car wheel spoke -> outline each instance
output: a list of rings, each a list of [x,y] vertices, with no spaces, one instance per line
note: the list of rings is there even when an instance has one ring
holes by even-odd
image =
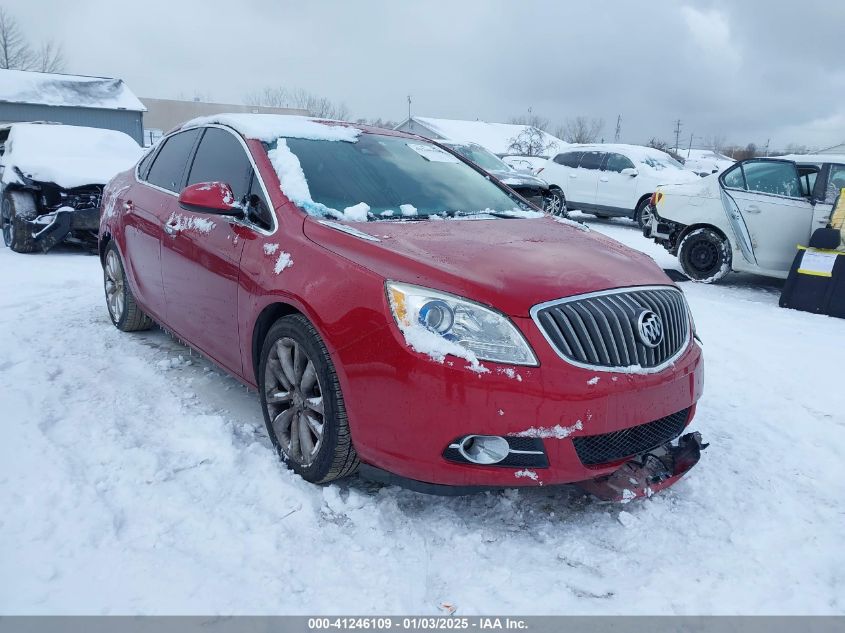
[[[310,462],[315,448],[315,444],[312,436],[309,422],[305,413],[301,413],[299,417],[298,427],[301,451],[304,461]]]
[[[322,396],[318,396],[320,397],[308,398],[305,401],[306,407],[312,411],[313,411],[321,416],[324,416],[324,411],[323,400]]]
[[[318,439],[322,439],[324,424],[315,418],[307,412],[303,414],[305,417],[308,425]]]
[[[285,342],[290,340],[288,338],[277,343],[278,356],[282,371],[287,382],[287,386],[291,387],[298,384],[296,372],[293,363],[293,357],[295,344],[291,340],[289,345]]]
[[[292,392],[284,390],[279,390],[278,387],[272,386],[266,393],[266,402],[269,404],[278,404],[291,402],[292,398]]]
[[[290,432],[289,457],[301,463],[302,461],[302,455],[300,446],[299,427],[299,419],[300,417],[295,410],[291,409],[291,413]]]
[[[309,359],[303,372],[300,384],[300,389],[303,394],[309,393],[316,383],[317,379],[315,367]]]
[[[289,433],[291,426],[291,421],[294,413],[295,413],[294,409],[290,408],[284,410],[275,417],[272,423],[275,434],[276,432],[277,439],[281,439]]]

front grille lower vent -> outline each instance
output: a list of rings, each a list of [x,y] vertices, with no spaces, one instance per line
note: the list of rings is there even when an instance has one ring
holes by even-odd
[[[690,409],[686,409],[652,422],[609,433],[598,435],[575,437],[573,441],[578,457],[584,465],[591,466],[617,461],[653,450],[674,439],[680,435],[684,428],[688,419]]]
[[[533,318],[556,351],[565,359],[577,365],[607,369],[637,367],[649,370],[660,369],[676,358],[687,346],[691,333],[686,303],[680,290],[667,286],[621,289],[559,300],[535,307],[531,312]],[[662,326],[662,340],[653,348],[645,344],[639,331],[638,320],[645,311],[656,313]]]

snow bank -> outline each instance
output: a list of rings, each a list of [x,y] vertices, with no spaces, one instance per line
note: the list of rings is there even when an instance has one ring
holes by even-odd
[[[143,153],[142,149],[130,136],[117,131],[67,125],[15,123],[6,142],[6,152],[0,159],[0,165],[4,166],[3,183],[16,182],[18,177],[14,170],[15,166],[27,176],[38,181],[55,183],[62,187],[69,188],[92,184],[104,185],[116,174],[133,166]]]
[[[184,128],[196,125],[217,124],[230,126],[246,137],[272,143],[278,139],[286,137],[312,140],[356,142],[362,131],[357,128],[337,122],[331,122],[304,116],[251,113],[233,113],[207,116],[194,118],[183,125]]]

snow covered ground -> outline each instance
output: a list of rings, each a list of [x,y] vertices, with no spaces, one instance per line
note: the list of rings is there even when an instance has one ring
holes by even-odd
[[[441,613],[441,603],[454,603],[458,613],[574,614],[845,613],[845,482],[845,395],[842,359],[845,321],[778,309],[778,285],[759,278],[735,275],[716,287],[684,283],[706,351],[706,388],[694,426],[711,443],[698,466],[679,484],[649,500],[623,505],[599,504],[570,489],[515,491],[442,499],[353,480],[322,488],[307,484],[282,467],[269,447],[256,396],[160,331],[134,335],[118,333],[107,320],[98,258],[62,248],[43,256],[20,256],[0,247],[0,414],[4,436],[0,453],[0,614],[237,613]],[[673,258],[644,239],[628,221],[599,221],[587,216],[592,227],[651,254],[663,266],[677,265]]]

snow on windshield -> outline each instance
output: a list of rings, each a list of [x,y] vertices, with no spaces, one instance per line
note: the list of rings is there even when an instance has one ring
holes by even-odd
[[[66,125],[21,123],[13,125],[9,136],[5,144],[6,150],[0,161],[3,166],[3,183],[18,181],[15,166],[26,176],[40,182],[52,182],[62,187],[69,188],[93,184],[105,184],[116,174],[130,167],[140,158],[143,150],[130,136],[118,131]]]

